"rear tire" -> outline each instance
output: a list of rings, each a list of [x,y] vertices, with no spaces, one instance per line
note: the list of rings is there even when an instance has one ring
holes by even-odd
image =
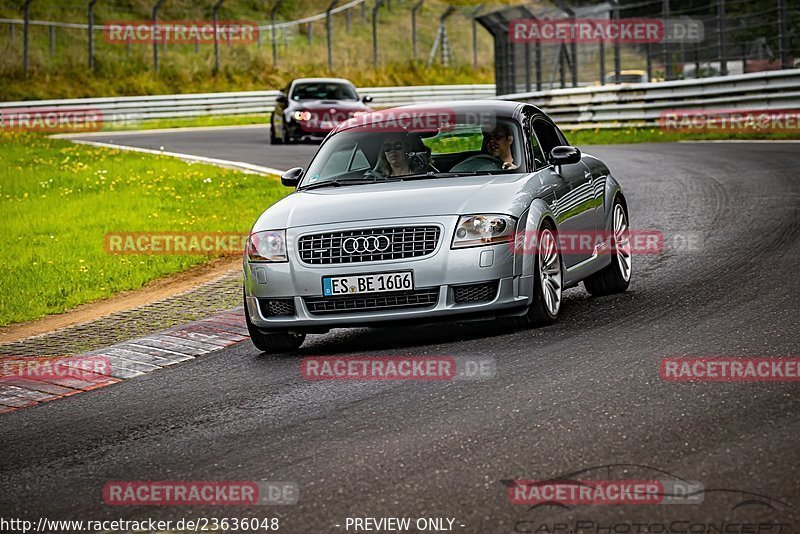
[[[539,230],[539,236],[534,265],[534,291],[533,300],[524,316],[517,318],[517,324],[524,327],[537,326],[544,326],[555,323],[561,311],[563,284],[563,265],[558,244],[558,239],[554,224],[546,220]]]
[[[619,199],[615,198],[612,210],[613,238],[612,263],[602,270],[585,279],[583,283],[587,291],[593,296],[603,296],[623,292],[628,289],[632,271],[630,235],[627,213],[623,204]]]
[[[292,352],[298,349],[302,344],[306,338],[306,334],[268,334],[261,332],[251,321],[245,300],[245,315],[248,331],[250,335],[251,341],[256,348],[265,353],[279,353]]]

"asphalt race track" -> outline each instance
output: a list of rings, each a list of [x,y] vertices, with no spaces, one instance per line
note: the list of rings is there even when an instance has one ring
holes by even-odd
[[[294,167],[307,165],[318,148],[316,144],[295,144],[276,146],[269,145],[269,126],[261,128],[228,128],[224,130],[211,129],[176,133],[152,133],[132,134],[110,133],[106,136],[88,136],[83,139],[105,143],[125,145],[148,149],[210,157],[248,163],[285,170]]]
[[[297,356],[261,356],[249,342],[104,389],[10,413],[3,418],[0,445],[0,506],[7,516],[87,519],[213,517],[278,517],[283,532],[345,532],[346,517],[454,517],[457,532],[549,532],[611,534],[678,531],[695,522],[767,524],[759,533],[794,532],[800,523],[800,390],[797,383],[673,383],[661,379],[658,364],[667,356],[797,356],[800,337],[800,145],[788,143],[687,143],[585,147],[586,151],[605,160],[629,197],[631,228],[661,230],[668,246],[661,254],[635,256],[632,287],[623,295],[591,299],[581,287],[567,291],[562,317],[554,327],[520,331],[505,323],[438,324],[410,329],[356,329],[309,336],[300,355],[444,355],[495,358],[497,375],[482,381],[422,382],[304,381]],[[703,503],[689,505],[534,507],[509,503],[503,479],[542,480],[612,463],[592,478],[650,479],[670,477],[703,482]],[[269,480],[297,482],[300,502],[292,506],[203,508],[105,506],[100,493],[104,483],[116,480]],[[266,128],[118,136],[114,142],[260,164],[281,169],[306,164],[316,146],[269,147]]]

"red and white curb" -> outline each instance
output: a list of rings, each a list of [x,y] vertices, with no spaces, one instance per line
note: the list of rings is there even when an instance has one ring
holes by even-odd
[[[106,386],[206,354],[249,339],[243,309],[234,309],[157,333],[119,343],[75,356],[101,356],[110,363],[107,374],[98,374],[82,370],[78,376],[52,376],[31,378],[19,376],[0,376],[0,414],[26,407]]]

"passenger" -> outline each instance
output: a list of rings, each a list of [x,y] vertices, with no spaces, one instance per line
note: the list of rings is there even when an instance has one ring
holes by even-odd
[[[430,164],[430,152],[418,138],[410,138],[406,135],[400,134],[390,134],[385,138],[380,150],[378,169],[384,177],[409,175],[427,171]],[[408,159],[410,155],[413,160]]]
[[[517,169],[518,165],[514,161],[512,149],[514,138],[508,125],[501,123],[497,123],[491,131],[484,132],[484,147],[486,152],[499,159],[502,163],[502,169],[510,170]]]
[[[412,173],[406,153],[409,147],[405,136],[401,135],[389,135],[384,139],[379,156],[379,169],[383,177],[407,175]]]

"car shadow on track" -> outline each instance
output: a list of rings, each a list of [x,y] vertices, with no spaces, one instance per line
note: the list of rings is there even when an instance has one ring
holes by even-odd
[[[585,327],[596,327],[599,323],[607,327],[609,322],[608,309],[613,306],[615,319],[636,312],[635,291],[606,297],[593,298],[581,290],[564,294],[564,306],[557,324],[534,328],[517,326],[512,318],[503,318],[488,320],[458,321],[443,321],[435,323],[347,329],[335,329],[328,333],[309,336],[303,346],[295,352],[282,354],[283,357],[318,355],[337,355],[353,353],[399,351],[419,347],[442,345],[511,336],[524,337],[527,344],[537,339],[544,341],[550,336],[566,333],[574,333]]]

